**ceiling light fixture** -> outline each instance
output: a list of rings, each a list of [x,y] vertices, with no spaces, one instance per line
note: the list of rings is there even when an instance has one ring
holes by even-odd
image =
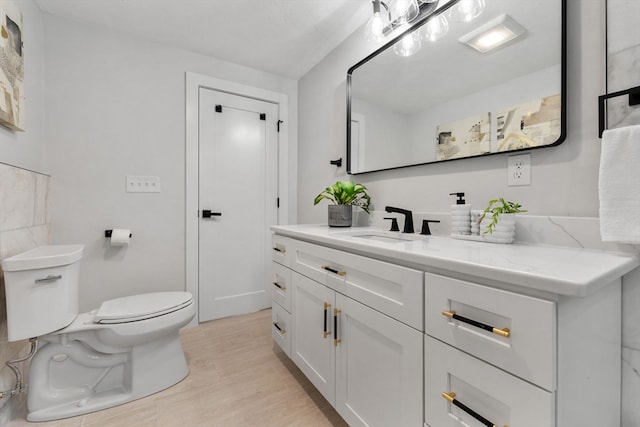
[[[484,53],[503,45],[517,38],[526,32],[524,28],[508,15],[503,14],[459,38],[459,42],[466,44],[478,51]]]

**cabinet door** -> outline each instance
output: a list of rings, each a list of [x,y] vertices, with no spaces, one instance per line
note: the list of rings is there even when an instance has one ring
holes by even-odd
[[[337,336],[340,341],[336,348],[336,401],[335,408],[350,426],[390,426],[419,427],[423,425],[423,411],[422,407],[423,389],[423,334],[416,330],[347,297],[337,293],[336,305],[340,312],[338,320]]]
[[[329,402],[333,405],[335,404],[335,353],[333,339],[333,310],[335,306],[335,292],[316,282],[295,272],[292,272],[293,297],[292,310],[293,324],[292,359],[304,374]]]

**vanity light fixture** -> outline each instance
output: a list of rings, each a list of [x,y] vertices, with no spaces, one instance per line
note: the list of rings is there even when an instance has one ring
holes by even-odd
[[[480,52],[485,53],[509,42],[520,36],[526,32],[524,28],[508,15],[503,14],[459,38],[459,42],[466,44]]]
[[[479,16],[483,11],[485,7],[485,0],[460,0],[455,6],[450,9],[450,16],[453,21],[462,22],[469,22]]]
[[[400,41],[394,44],[393,48],[395,53],[399,56],[406,57],[410,56],[416,53],[421,47],[421,41],[419,32],[415,31],[409,33],[402,37]]]
[[[378,43],[383,41],[384,37],[384,29],[390,25],[389,13],[387,5],[380,0],[373,0],[373,15],[367,22],[365,29],[365,38],[367,42],[374,42]],[[384,11],[380,10],[382,5],[384,7]]]
[[[373,14],[369,19],[365,27],[365,39],[369,42],[374,42],[379,43],[383,41],[385,36],[392,32],[396,27],[415,21],[418,17],[427,15],[434,11],[438,4],[438,0],[387,0],[386,2],[382,0],[372,0],[373,6]]]
[[[431,18],[424,26],[422,31],[423,37],[426,41],[433,42],[441,38],[446,35],[449,29],[448,21],[444,14],[440,14],[436,16]]]

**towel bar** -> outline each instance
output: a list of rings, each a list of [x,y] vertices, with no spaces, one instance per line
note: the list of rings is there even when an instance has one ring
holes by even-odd
[[[598,96],[599,123],[599,137],[602,138],[603,131],[605,130],[605,100],[615,97],[626,95],[628,95],[629,101],[630,106],[636,105],[640,105],[640,86],[636,86],[625,90],[615,92],[608,94]]]

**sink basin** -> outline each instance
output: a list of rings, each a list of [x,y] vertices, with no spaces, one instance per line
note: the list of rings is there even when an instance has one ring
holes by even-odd
[[[426,240],[427,236],[416,234],[408,234],[404,233],[369,229],[367,230],[356,230],[340,233],[340,235],[361,239],[364,239],[389,243],[396,243],[420,240]]]

